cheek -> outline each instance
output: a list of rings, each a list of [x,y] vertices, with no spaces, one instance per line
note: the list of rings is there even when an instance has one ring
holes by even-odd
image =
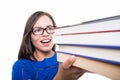
[[[31,40],[33,45],[35,46],[40,43],[39,40],[40,42],[39,36],[37,36],[31,35]]]
[[[34,36],[36,35],[31,34],[31,40],[36,41],[39,39],[39,36]]]
[[[50,35],[51,39],[51,43],[54,43],[54,35]]]

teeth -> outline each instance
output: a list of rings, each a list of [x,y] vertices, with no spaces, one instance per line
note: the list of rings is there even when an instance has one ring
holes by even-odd
[[[51,40],[44,40],[40,42],[45,42],[43,43],[48,42]]]

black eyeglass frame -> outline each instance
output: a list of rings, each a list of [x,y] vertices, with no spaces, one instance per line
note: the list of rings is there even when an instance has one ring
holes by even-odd
[[[56,26],[48,26],[46,28],[38,27],[32,28],[31,32],[35,35],[43,35],[44,31],[45,31],[49,34],[53,34],[55,32]],[[37,28],[42,29],[42,30],[41,34],[35,34],[34,29]],[[53,28],[53,32],[49,32],[48,29],[51,27]]]

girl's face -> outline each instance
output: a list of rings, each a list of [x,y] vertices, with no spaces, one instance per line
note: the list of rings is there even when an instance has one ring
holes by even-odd
[[[51,51],[54,44],[53,41],[53,34],[54,33],[50,34],[45,30],[42,29],[49,28],[49,30],[53,30],[50,28],[54,26],[53,25],[52,21],[48,16],[44,15],[40,17],[34,25],[33,28],[33,32],[31,34],[31,39],[34,46],[36,50],[43,52],[50,52]],[[42,33],[40,35],[40,32],[44,32]]]

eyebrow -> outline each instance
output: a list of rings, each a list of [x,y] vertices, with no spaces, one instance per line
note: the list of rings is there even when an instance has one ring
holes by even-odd
[[[41,26],[37,26],[33,28],[39,27],[43,29],[46,29]],[[55,26],[53,25],[47,25],[46,28],[50,26]]]

